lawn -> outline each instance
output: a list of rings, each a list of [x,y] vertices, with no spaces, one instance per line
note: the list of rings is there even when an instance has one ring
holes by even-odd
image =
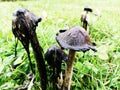
[[[118,0],[34,0],[30,0],[28,1],[0,2],[0,57],[0,90],[12,90],[15,88],[25,84],[26,82],[27,74],[29,73],[30,69],[29,63],[26,52],[25,51],[21,43],[19,42],[17,49],[18,53],[17,57],[14,57],[15,40],[13,35],[12,32],[12,24],[11,26],[12,18],[12,13],[18,8],[26,8],[33,12],[36,15],[43,18],[42,22],[40,22],[36,30],[39,41],[45,53],[50,46],[54,45],[58,45],[55,38],[60,29],[68,29],[74,26],[80,26],[82,25],[80,21],[81,14],[85,5],[88,5],[94,9],[92,10],[96,10],[96,9],[100,11],[100,16],[96,16],[91,13],[89,14],[90,16],[90,33],[91,41],[95,42],[97,44],[96,49],[97,47],[98,52],[95,53],[91,50],[85,53],[85,54],[81,52],[77,52],[75,59],[71,88],[71,90],[120,90],[120,30],[119,32],[120,26],[120,1]],[[39,82],[39,77],[37,71],[37,67],[36,69],[36,75],[34,85],[32,86],[32,90],[38,90],[39,87],[40,89]],[[36,64],[31,46],[30,49],[32,61],[36,68]],[[16,68],[12,68],[12,64],[19,64]],[[44,19],[45,13],[45,11],[47,15],[47,19]],[[65,52],[68,53],[67,49]],[[65,68],[63,65],[63,69]],[[65,65],[65,63],[62,64]],[[84,59],[83,57],[84,54]]]

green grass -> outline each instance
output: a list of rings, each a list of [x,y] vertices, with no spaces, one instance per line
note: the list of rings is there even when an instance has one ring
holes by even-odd
[[[95,15],[90,14],[91,19],[90,26],[90,33],[91,41],[92,41],[96,42],[98,51],[97,53],[90,51],[86,53],[84,59],[83,57],[83,53],[79,52],[76,54],[73,73],[72,84],[71,89],[74,90],[120,90],[120,30],[119,32],[120,26],[120,17],[119,19],[120,13],[120,1],[118,0],[80,0],[50,0],[35,0],[37,1],[31,0],[32,1],[28,1],[6,2],[0,2],[0,57],[0,90],[12,90],[16,87],[24,84],[27,76],[26,76],[29,72],[29,61],[28,61],[26,53],[21,44],[20,42],[17,49],[18,50],[18,54],[16,58],[14,58],[14,37],[12,33],[11,27],[12,14],[14,10],[21,7],[26,8],[33,12],[35,14],[40,17],[42,17],[42,11],[46,11],[48,16],[47,19],[40,22],[37,28],[37,34],[39,38],[39,41],[45,52],[49,47],[53,45],[57,45],[57,43],[55,39],[56,34],[59,30],[60,29],[68,29],[72,27],[73,26],[81,26],[80,17],[82,12],[85,5],[89,5],[90,6],[95,10],[96,8],[100,10],[101,14],[101,17],[93,16]],[[16,59],[21,57],[22,55],[23,57],[22,62],[20,62],[20,65],[15,69],[12,68],[11,65]],[[39,88],[40,88],[39,83],[38,73],[36,73],[36,76],[34,85],[31,90],[35,90]],[[32,49],[30,47],[32,61],[35,65],[35,60],[34,58]],[[37,67],[36,70],[37,72]]]

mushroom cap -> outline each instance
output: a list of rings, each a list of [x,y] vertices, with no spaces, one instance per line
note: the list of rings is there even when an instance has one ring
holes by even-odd
[[[87,11],[92,12],[93,11],[89,6],[85,6],[84,9],[84,11]]]
[[[49,48],[47,50],[45,54],[45,59],[46,59],[48,64],[52,66],[55,66],[56,62],[62,63],[63,62],[68,60],[68,55],[59,47],[55,45],[54,45]]]
[[[79,26],[76,26],[64,32],[60,33],[57,34],[56,39],[58,43],[62,48],[67,49],[78,51],[82,51],[85,52],[89,50],[89,49],[93,49],[91,50],[96,51],[96,49],[95,49],[93,44],[90,42],[90,38],[86,30],[83,28]]]

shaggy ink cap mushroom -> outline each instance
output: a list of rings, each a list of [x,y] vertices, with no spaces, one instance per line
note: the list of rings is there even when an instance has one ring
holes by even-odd
[[[87,11],[92,12],[93,11],[89,6],[85,6],[84,9],[84,11]]]
[[[78,51],[82,51],[85,52],[91,49],[91,50],[96,51],[97,51],[94,46],[96,45],[92,43],[91,44],[90,38],[86,30],[83,28],[79,26],[76,26],[72,28],[71,29],[64,32],[60,33],[57,34],[56,39],[58,43],[62,48],[67,49]]]
[[[45,54],[45,59],[46,59],[48,64],[51,66],[55,66],[56,62],[60,62],[61,63],[68,60],[68,55],[62,50],[61,49],[61,48],[55,45],[54,45],[49,48],[47,50]],[[56,66],[57,66],[57,65],[56,64]]]
[[[76,26],[72,28],[71,29],[64,32],[60,33],[57,34],[56,39],[58,43],[61,47],[61,48],[68,49],[69,49],[68,61],[67,62],[67,67],[65,71],[65,76],[63,84],[63,90],[70,90],[70,86],[71,82],[73,69],[73,64],[76,50],[77,51],[81,51],[85,52],[91,49],[94,51],[96,51],[96,49],[95,49],[93,44],[90,42],[90,38],[86,30],[83,28],[79,26]]]

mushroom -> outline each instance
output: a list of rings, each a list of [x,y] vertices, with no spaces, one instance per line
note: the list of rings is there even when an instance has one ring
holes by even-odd
[[[17,37],[18,41],[19,39],[20,41],[24,47],[28,55],[29,60],[32,71],[34,73],[30,56],[29,46],[30,42],[34,53],[34,57],[35,55],[38,71],[39,73],[41,86],[43,90],[46,90],[47,86],[47,75],[46,68],[42,53],[43,53],[42,47],[40,46],[37,36],[36,32],[36,28],[38,25],[38,24],[42,19],[39,17],[35,15],[30,11],[26,9],[22,8],[19,9],[18,9],[13,13],[13,17],[14,17],[12,20],[12,31],[16,39]],[[17,47],[17,44],[16,45]]]
[[[91,49],[91,50],[96,51],[96,50],[93,43],[91,43],[89,35],[85,29],[79,26],[76,26],[64,32],[60,33],[57,34],[56,39],[58,43],[61,47],[61,48],[68,49],[69,49],[68,61],[67,62],[67,67],[65,71],[65,76],[63,86],[63,90],[70,90],[70,83],[72,76],[73,68],[73,64],[75,53],[76,51],[80,51],[85,52]]]
[[[63,81],[61,77],[61,72],[62,74],[61,67],[62,62],[69,60],[68,59],[68,55],[59,47],[55,45],[54,45],[49,48],[47,50],[45,54],[45,60],[47,60],[47,62],[50,67],[51,69],[52,67],[52,77],[53,81],[52,79],[53,83],[55,83],[55,85],[56,85],[55,81],[56,83],[57,78],[59,78],[58,83],[57,85],[60,86],[61,84],[60,85],[59,81]]]
[[[102,17],[101,16],[101,14],[99,9],[95,9],[92,13],[96,16]]]
[[[25,49],[27,53],[30,64],[31,69],[34,74],[34,71],[32,65],[32,64],[30,56],[29,45],[30,41],[29,38],[30,40],[30,35],[28,33],[30,30],[31,29],[35,30],[36,28],[36,27],[41,20],[42,19],[38,17],[32,13],[28,10],[23,8],[19,8],[21,9],[16,9],[18,10],[14,11],[13,16],[14,18],[12,20],[12,31],[15,37],[15,56],[17,55],[17,51],[16,50],[18,42],[18,40],[20,40]],[[17,42],[16,40],[17,37]]]
[[[88,12],[92,12],[93,11],[89,6],[85,6],[84,9],[84,11]]]
[[[56,68],[57,76],[61,73],[61,63],[68,60],[68,57],[66,53],[59,47],[55,45],[54,45],[49,48],[47,50],[45,54],[45,58],[47,61],[48,65],[50,65],[53,69],[53,71],[55,71]],[[54,73],[56,72],[52,72]]]
[[[85,31],[86,29],[89,33],[89,27],[88,27],[90,22],[90,18],[88,14],[88,12],[92,12],[93,11],[89,6],[85,6],[84,9],[84,11],[81,16],[81,20],[83,28],[85,28]]]

